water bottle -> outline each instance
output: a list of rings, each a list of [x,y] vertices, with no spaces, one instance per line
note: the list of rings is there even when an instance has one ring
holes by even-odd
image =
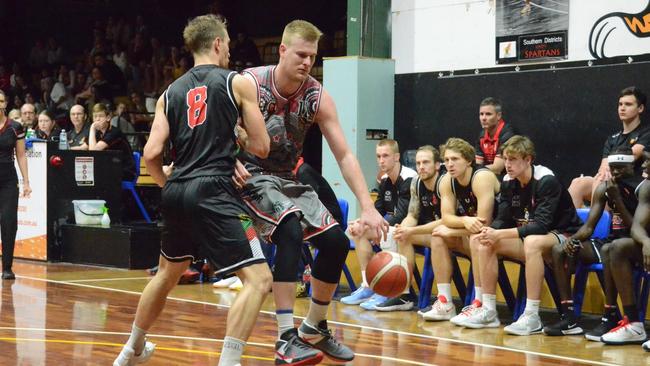
[[[110,218],[108,214],[108,208],[105,206],[103,206],[103,214],[100,222],[102,227],[110,227]]]
[[[28,128],[26,135],[26,138],[29,139],[34,138],[35,134],[35,132],[32,128]]]
[[[67,150],[69,149],[69,145],[67,139],[67,135],[65,129],[62,129],[59,138],[59,144],[58,146],[59,150]]]

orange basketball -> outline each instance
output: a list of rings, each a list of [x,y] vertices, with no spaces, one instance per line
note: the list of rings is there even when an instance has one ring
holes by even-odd
[[[405,257],[397,253],[387,251],[383,251],[376,254],[369,263],[366,269],[366,274],[369,287],[376,293],[388,297],[396,297],[405,291],[410,284],[411,274]]]

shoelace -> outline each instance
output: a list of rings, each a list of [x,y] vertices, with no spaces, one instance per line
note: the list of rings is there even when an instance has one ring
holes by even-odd
[[[624,316],[622,320],[617,323],[618,325],[618,326],[614,328],[609,332],[612,333],[613,333],[625,328],[630,324],[628,319],[627,316]]]
[[[473,301],[470,305],[466,306],[461,310],[461,314],[468,316],[474,311],[479,308],[482,307],[482,303],[478,300],[473,300]]]
[[[302,341],[300,339],[298,336],[292,336],[287,342],[289,346],[295,345],[296,347],[304,350],[307,349],[311,349],[311,347],[306,344]]]

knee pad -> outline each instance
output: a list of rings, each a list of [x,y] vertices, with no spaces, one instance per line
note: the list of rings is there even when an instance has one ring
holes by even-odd
[[[350,244],[348,238],[343,231],[340,226],[336,226],[311,239],[311,241],[319,251],[314,263],[314,267],[312,271],[312,276],[324,282],[335,284],[339,282],[342,269],[348,254]]]
[[[272,241],[276,246],[276,250],[273,277],[273,282],[296,282],[298,267],[302,253],[303,237],[302,229],[298,217],[292,213],[285,217],[275,230],[272,236]]]

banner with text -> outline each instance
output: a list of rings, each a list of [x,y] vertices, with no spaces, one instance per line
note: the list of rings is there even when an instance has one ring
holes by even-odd
[[[544,1],[540,0],[498,0],[496,10],[496,64],[502,64],[531,61],[543,61],[568,59],[569,0]]]

